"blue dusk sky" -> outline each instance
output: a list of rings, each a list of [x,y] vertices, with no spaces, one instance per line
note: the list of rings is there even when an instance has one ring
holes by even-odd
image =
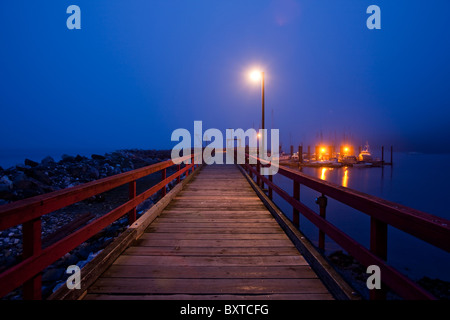
[[[256,66],[264,70],[266,77],[266,127],[280,129],[281,141],[286,150],[289,144],[315,145],[321,134],[325,142],[341,141],[344,135],[352,138],[355,145],[363,144],[393,146],[396,150],[424,152],[450,152],[450,25],[448,21],[450,1],[310,0],[119,0],[26,1],[17,0],[0,2],[0,152],[17,149],[99,150],[112,150],[125,148],[170,149],[177,143],[171,141],[171,132],[179,127],[192,131],[195,119],[203,121],[203,128],[259,128],[261,119],[260,85],[249,81],[248,72]],[[370,30],[366,27],[367,7],[373,3],[381,8],[381,30]],[[77,4],[81,10],[81,30],[68,30],[66,8]]]

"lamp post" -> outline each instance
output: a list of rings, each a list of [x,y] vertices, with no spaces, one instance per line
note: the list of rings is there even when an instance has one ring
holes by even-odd
[[[262,154],[264,154],[264,149],[265,151],[264,144],[265,140],[264,139],[265,119],[265,94],[264,75],[264,71],[255,70],[251,72],[250,76],[252,80],[256,81],[261,80],[261,91],[262,111],[262,115],[261,130],[262,128],[261,137],[261,141],[260,145],[262,149]]]
[[[264,72],[257,70],[255,70],[250,74],[251,78],[255,81],[261,80],[261,93],[262,109],[261,134],[257,136],[259,136],[261,140],[259,146],[259,155],[256,157],[260,158],[265,156],[265,137],[264,133],[265,125],[265,97],[264,76]],[[260,179],[258,174],[257,184],[264,190],[264,182]],[[260,170],[260,166],[261,164],[260,160],[257,160],[257,170]]]

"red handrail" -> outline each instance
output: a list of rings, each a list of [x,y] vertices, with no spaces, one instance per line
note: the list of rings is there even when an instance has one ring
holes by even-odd
[[[192,161],[183,168],[177,164],[177,171],[167,178],[165,173],[167,168],[175,165],[171,159],[163,162],[80,185],[0,206],[0,231],[23,223],[23,260],[0,274],[0,298],[24,283],[23,299],[41,299],[41,271],[121,217],[128,213],[129,224],[133,223],[136,218],[135,208],[139,204],[160,190],[165,190],[165,186],[175,179],[178,183],[182,174],[188,175],[190,169],[195,170],[196,164]],[[42,250],[41,244],[41,216],[128,183],[130,200],[57,242]],[[162,181],[136,196],[136,180],[162,170]],[[182,161],[193,159],[194,154],[178,159]]]
[[[376,265],[380,267],[383,282],[394,291],[406,299],[436,299],[432,295],[417,284],[386,263],[387,253],[387,224],[410,234],[448,252],[450,251],[450,221],[445,219],[376,197],[372,196],[306,175],[298,171],[282,166],[278,166],[278,173],[292,180],[294,184],[294,195],[292,196],[275,184],[271,176],[267,178],[259,173],[260,163],[266,164],[267,161],[257,158],[258,163],[253,166],[247,162],[243,166],[251,176],[256,175],[257,185],[267,184],[270,198],[274,191],[290,204],[294,210],[294,222],[299,220],[295,213],[301,213],[315,225],[319,228],[319,232],[326,234],[357,260],[365,266]],[[299,199],[296,184],[302,184],[320,193],[324,196],[328,196],[357,210],[367,214],[371,217],[371,234],[370,249],[366,248],[325,219],[324,214],[319,215],[302,203]],[[379,292],[372,290],[370,298],[385,298],[384,293],[378,296],[373,294]],[[246,154],[246,161],[250,156]]]

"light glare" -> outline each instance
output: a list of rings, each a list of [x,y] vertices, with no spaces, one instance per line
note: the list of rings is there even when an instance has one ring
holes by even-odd
[[[255,70],[250,73],[250,77],[253,81],[257,81],[261,80],[261,72],[257,70]]]

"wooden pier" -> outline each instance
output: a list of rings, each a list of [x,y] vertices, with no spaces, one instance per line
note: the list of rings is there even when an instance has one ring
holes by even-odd
[[[24,300],[42,300],[42,276],[45,269],[122,217],[128,217],[128,228],[82,269],[81,290],[72,290],[63,285],[47,299],[306,299],[326,300],[335,299],[359,299],[322,255],[327,236],[364,266],[377,265],[382,273],[382,288],[388,288],[405,299],[436,299],[433,295],[387,263],[388,225],[450,253],[450,221],[439,217],[305,175],[297,170],[279,166],[277,174],[293,182],[293,194],[289,194],[274,182],[273,176],[263,176],[260,170],[268,161],[246,154],[245,163],[238,165],[202,165],[192,162],[194,154],[182,158],[188,164],[176,164],[170,160],[80,185],[0,206],[0,231],[22,224],[23,240],[23,256],[21,261],[0,274],[0,298],[22,286]],[[104,215],[49,243],[42,240],[41,217],[47,214],[127,184],[129,200]],[[371,217],[368,231],[371,246],[367,247],[352,238],[325,218],[328,197]],[[301,233],[299,223],[300,214],[318,228],[319,242],[317,248]],[[322,195],[316,199],[318,212],[305,205],[300,196],[300,185],[310,188]],[[155,173],[161,174],[161,181],[141,193],[136,193],[136,181]],[[136,206],[157,193],[161,196],[160,200],[137,219]],[[292,221],[287,218],[271,200],[275,193],[292,207]],[[370,299],[386,299],[386,290],[370,290]],[[170,183],[176,184],[168,193],[166,186]]]
[[[214,165],[205,167],[172,201],[155,221],[146,229],[144,234],[118,258],[88,290],[85,299],[287,299],[332,299],[332,296],[272,216],[235,165]]]

